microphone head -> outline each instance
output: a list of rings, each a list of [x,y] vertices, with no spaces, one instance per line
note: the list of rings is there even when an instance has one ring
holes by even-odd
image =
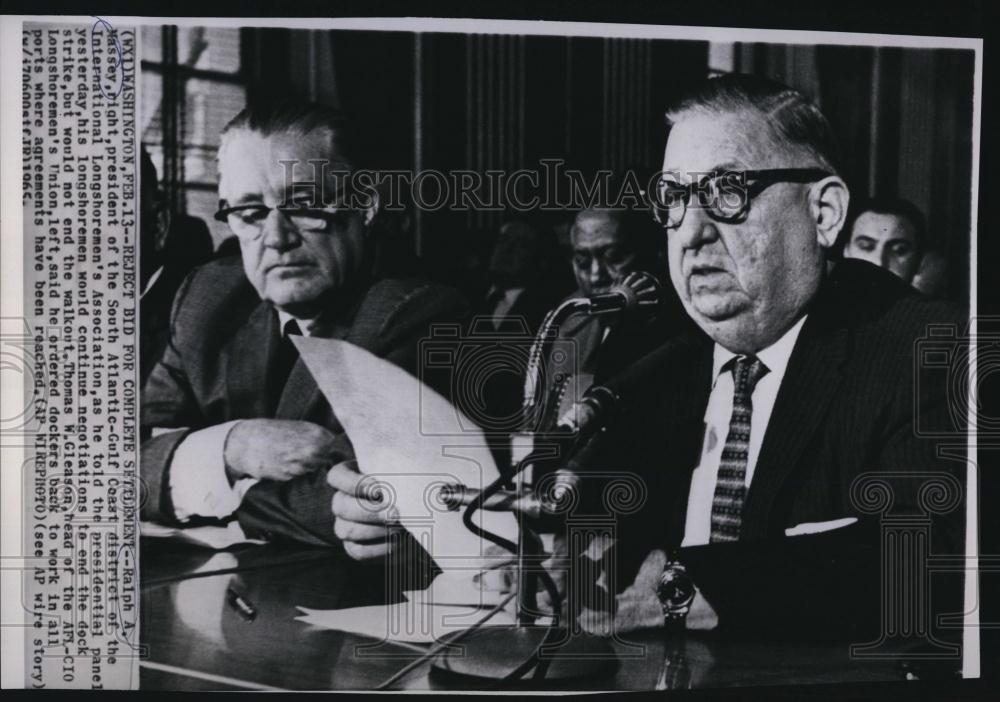
[[[611,287],[610,293],[617,293],[623,296],[625,303],[623,311],[642,310],[655,310],[659,305],[661,291],[659,281],[652,275],[644,271],[633,271]]]

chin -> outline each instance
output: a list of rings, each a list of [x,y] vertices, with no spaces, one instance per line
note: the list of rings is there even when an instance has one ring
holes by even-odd
[[[273,286],[267,290],[266,298],[275,305],[282,308],[313,304],[327,293],[328,289],[324,286],[294,284]]]
[[[692,297],[690,305],[697,317],[703,318],[709,323],[722,323],[734,317],[747,309],[747,301],[733,295],[699,294]]]

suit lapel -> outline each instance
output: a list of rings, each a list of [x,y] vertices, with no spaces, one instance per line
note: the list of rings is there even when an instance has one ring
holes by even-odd
[[[660,473],[663,477],[662,493],[671,501],[667,512],[669,541],[679,543],[683,535],[686,518],[687,501],[692,475],[700,460],[705,430],[704,418],[712,385],[712,370],[713,344],[706,338],[699,338],[689,355],[678,360],[674,380],[662,395],[662,409],[658,416],[666,417],[666,426],[659,429],[666,442],[659,455],[668,457],[672,465],[662,466]]]
[[[226,356],[228,369],[225,373],[229,406],[234,409],[234,417],[257,417],[268,416],[269,410],[266,383],[268,371],[277,353],[280,340],[277,315],[269,304],[260,302],[253,311],[247,321],[234,336],[223,352]]]
[[[761,538],[768,535],[770,516],[781,489],[792,472],[799,464],[803,453],[819,427],[822,419],[843,378],[843,366],[847,355],[848,339],[847,329],[842,325],[825,326],[822,312],[818,311],[807,319],[791,356],[771,414],[743,512],[742,538]]]

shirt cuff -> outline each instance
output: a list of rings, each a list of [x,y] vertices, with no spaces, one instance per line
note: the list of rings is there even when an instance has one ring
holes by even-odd
[[[231,485],[226,475],[224,459],[224,445],[228,433],[239,420],[234,420],[191,433],[177,446],[169,468],[169,486],[176,519],[182,523],[194,516],[220,518],[230,517],[238,508],[245,494],[259,480],[252,478],[242,478]]]

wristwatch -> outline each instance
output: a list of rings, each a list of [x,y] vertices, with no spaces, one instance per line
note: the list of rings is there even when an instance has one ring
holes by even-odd
[[[696,593],[696,588],[685,567],[674,559],[667,562],[657,584],[656,593],[663,610],[665,628],[672,632],[685,630],[685,621],[690,609]]]

